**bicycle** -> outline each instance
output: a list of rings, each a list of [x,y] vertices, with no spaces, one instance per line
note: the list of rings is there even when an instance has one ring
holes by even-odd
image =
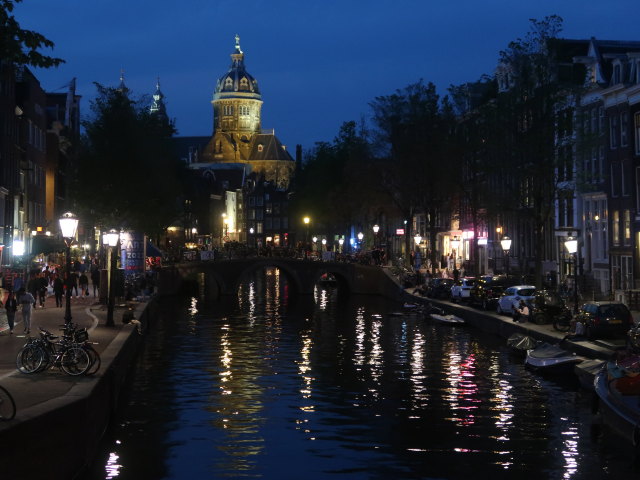
[[[71,322],[60,327],[63,332],[63,338],[76,344],[81,346],[81,348],[85,350],[89,357],[90,361],[90,365],[86,372],[83,372],[87,375],[93,375],[98,371],[101,365],[101,359],[99,354],[93,346],[96,343],[88,341],[88,333],[86,328],[79,328],[77,324]]]
[[[64,336],[62,340],[55,342],[54,340],[58,338],[46,330],[40,327],[41,339],[29,339],[27,343],[18,353],[16,363],[19,371],[30,374],[42,371],[52,367],[56,366],[69,375],[76,376],[86,373],[91,368],[92,363],[87,350],[67,336]]]
[[[15,417],[16,411],[16,407],[14,399],[11,395],[4,387],[0,386],[0,421],[7,421],[11,420]]]

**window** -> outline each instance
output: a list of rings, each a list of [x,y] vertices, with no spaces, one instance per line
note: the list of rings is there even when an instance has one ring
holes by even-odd
[[[612,212],[613,216],[612,223],[612,238],[614,246],[620,246],[620,220],[619,211],[616,210]]]
[[[636,167],[636,192],[640,192],[640,167]],[[640,195],[636,195],[636,211],[640,213]]]
[[[262,196],[258,196],[257,198],[256,196],[256,206],[260,206],[260,207],[264,206],[264,198]]]
[[[257,222],[256,225],[256,233],[261,234],[263,233],[263,223],[261,222]]]
[[[241,105],[239,108],[239,114],[243,116],[248,116],[249,114],[249,107],[245,105]]]
[[[605,132],[605,121],[604,108],[605,107],[601,106],[598,108],[599,124],[599,131],[602,136]]]
[[[619,117],[616,115],[612,115],[610,118],[610,148],[613,149],[617,148],[618,144],[619,126]]]
[[[233,106],[231,105],[224,105],[223,109],[224,111],[224,115],[233,115]]]
[[[621,178],[621,165],[618,161],[614,163],[611,163],[611,196],[616,197],[620,196],[620,188],[622,179]]]
[[[612,84],[616,84],[621,83],[621,65],[617,63],[614,67]]]
[[[626,147],[628,144],[628,112],[623,112],[620,116],[620,136],[621,134],[620,143],[620,147]]]
[[[250,196],[249,199],[249,206],[251,207],[255,206],[255,198],[254,196]]]
[[[273,218],[269,217],[265,219],[265,228],[268,232],[268,230],[272,230],[272,219]]]
[[[262,152],[264,147],[263,146],[262,144],[258,144],[258,152]]]
[[[624,245],[627,246],[631,245],[631,215],[630,210],[626,209],[623,213],[624,217],[623,219],[624,223],[623,229],[624,237]]]
[[[633,170],[629,166],[629,161],[622,161],[621,164],[621,170],[622,192],[622,196],[629,196],[631,192],[632,183],[632,179],[630,177],[629,172]]]
[[[598,119],[597,115],[598,113],[596,108],[591,108],[590,113],[591,129],[592,133],[597,133],[598,131]]]

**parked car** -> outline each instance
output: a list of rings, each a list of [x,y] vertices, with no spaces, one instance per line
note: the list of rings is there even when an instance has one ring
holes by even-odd
[[[516,279],[512,277],[508,277],[504,275],[498,275],[494,276],[487,276],[479,278],[470,291],[469,303],[480,307],[485,310],[492,310],[496,308],[498,300],[506,288],[517,283]]]
[[[455,302],[468,300],[469,298],[471,288],[475,285],[476,281],[475,277],[463,277],[451,287],[450,295],[451,301]]]
[[[534,298],[535,290],[535,286],[531,285],[518,285],[506,288],[504,292],[498,300],[496,308],[497,313],[500,314],[512,315],[520,301],[523,300],[530,305]]]
[[[634,324],[632,315],[627,306],[620,302],[605,301],[607,302],[589,302],[582,305],[574,318],[583,324],[585,329],[585,334],[588,339],[593,339],[608,336],[626,336],[628,331]]]
[[[432,278],[428,283],[426,287],[426,296],[432,298],[441,298],[443,299],[450,298],[450,292],[454,282],[453,279],[447,278]]]

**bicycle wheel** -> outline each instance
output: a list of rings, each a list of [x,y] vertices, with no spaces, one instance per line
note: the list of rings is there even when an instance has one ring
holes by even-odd
[[[87,375],[92,375],[96,373],[99,369],[101,365],[101,361],[99,353],[89,344],[85,344],[83,347],[86,352],[88,353],[91,363],[88,369],[85,373]]]
[[[90,361],[89,356],[85,350],[77,346],[68,348],[62,355],[60,366],[65,373],[75,376],[83,374],[87,371],[90,365]]]
[[[0,420],[5,421],[11,420],[15,417],[16,411],[15,401],[9,392],[4,388],[0,386]]]
[[[16,364],[18,370],[22,373],[30,374],[39,371],[43,363],[45,355],[42,349],[34,345],[27,345],[17,353]]]

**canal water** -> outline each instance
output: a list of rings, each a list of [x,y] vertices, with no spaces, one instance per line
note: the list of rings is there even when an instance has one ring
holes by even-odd
[[[317,287],[315,298],[292,298],[279,271],[269,269],[243,283],[236,305],[210,304],[195,299],[161,304],[159,317],[148,332],[123,409],[103,443],[102,451],[82,480],[111,479],[297,479],[305,480],[416,479],[640,479],[640,470],[629,448],[593,424],[592,396],[574,382],[542,377],[523,368],[522,360],[509,355],[503,340],[469,327],[444,325],[412,314],[397,315],[402,306],[379,297],[359,296],[343,299],[333,287]]]

